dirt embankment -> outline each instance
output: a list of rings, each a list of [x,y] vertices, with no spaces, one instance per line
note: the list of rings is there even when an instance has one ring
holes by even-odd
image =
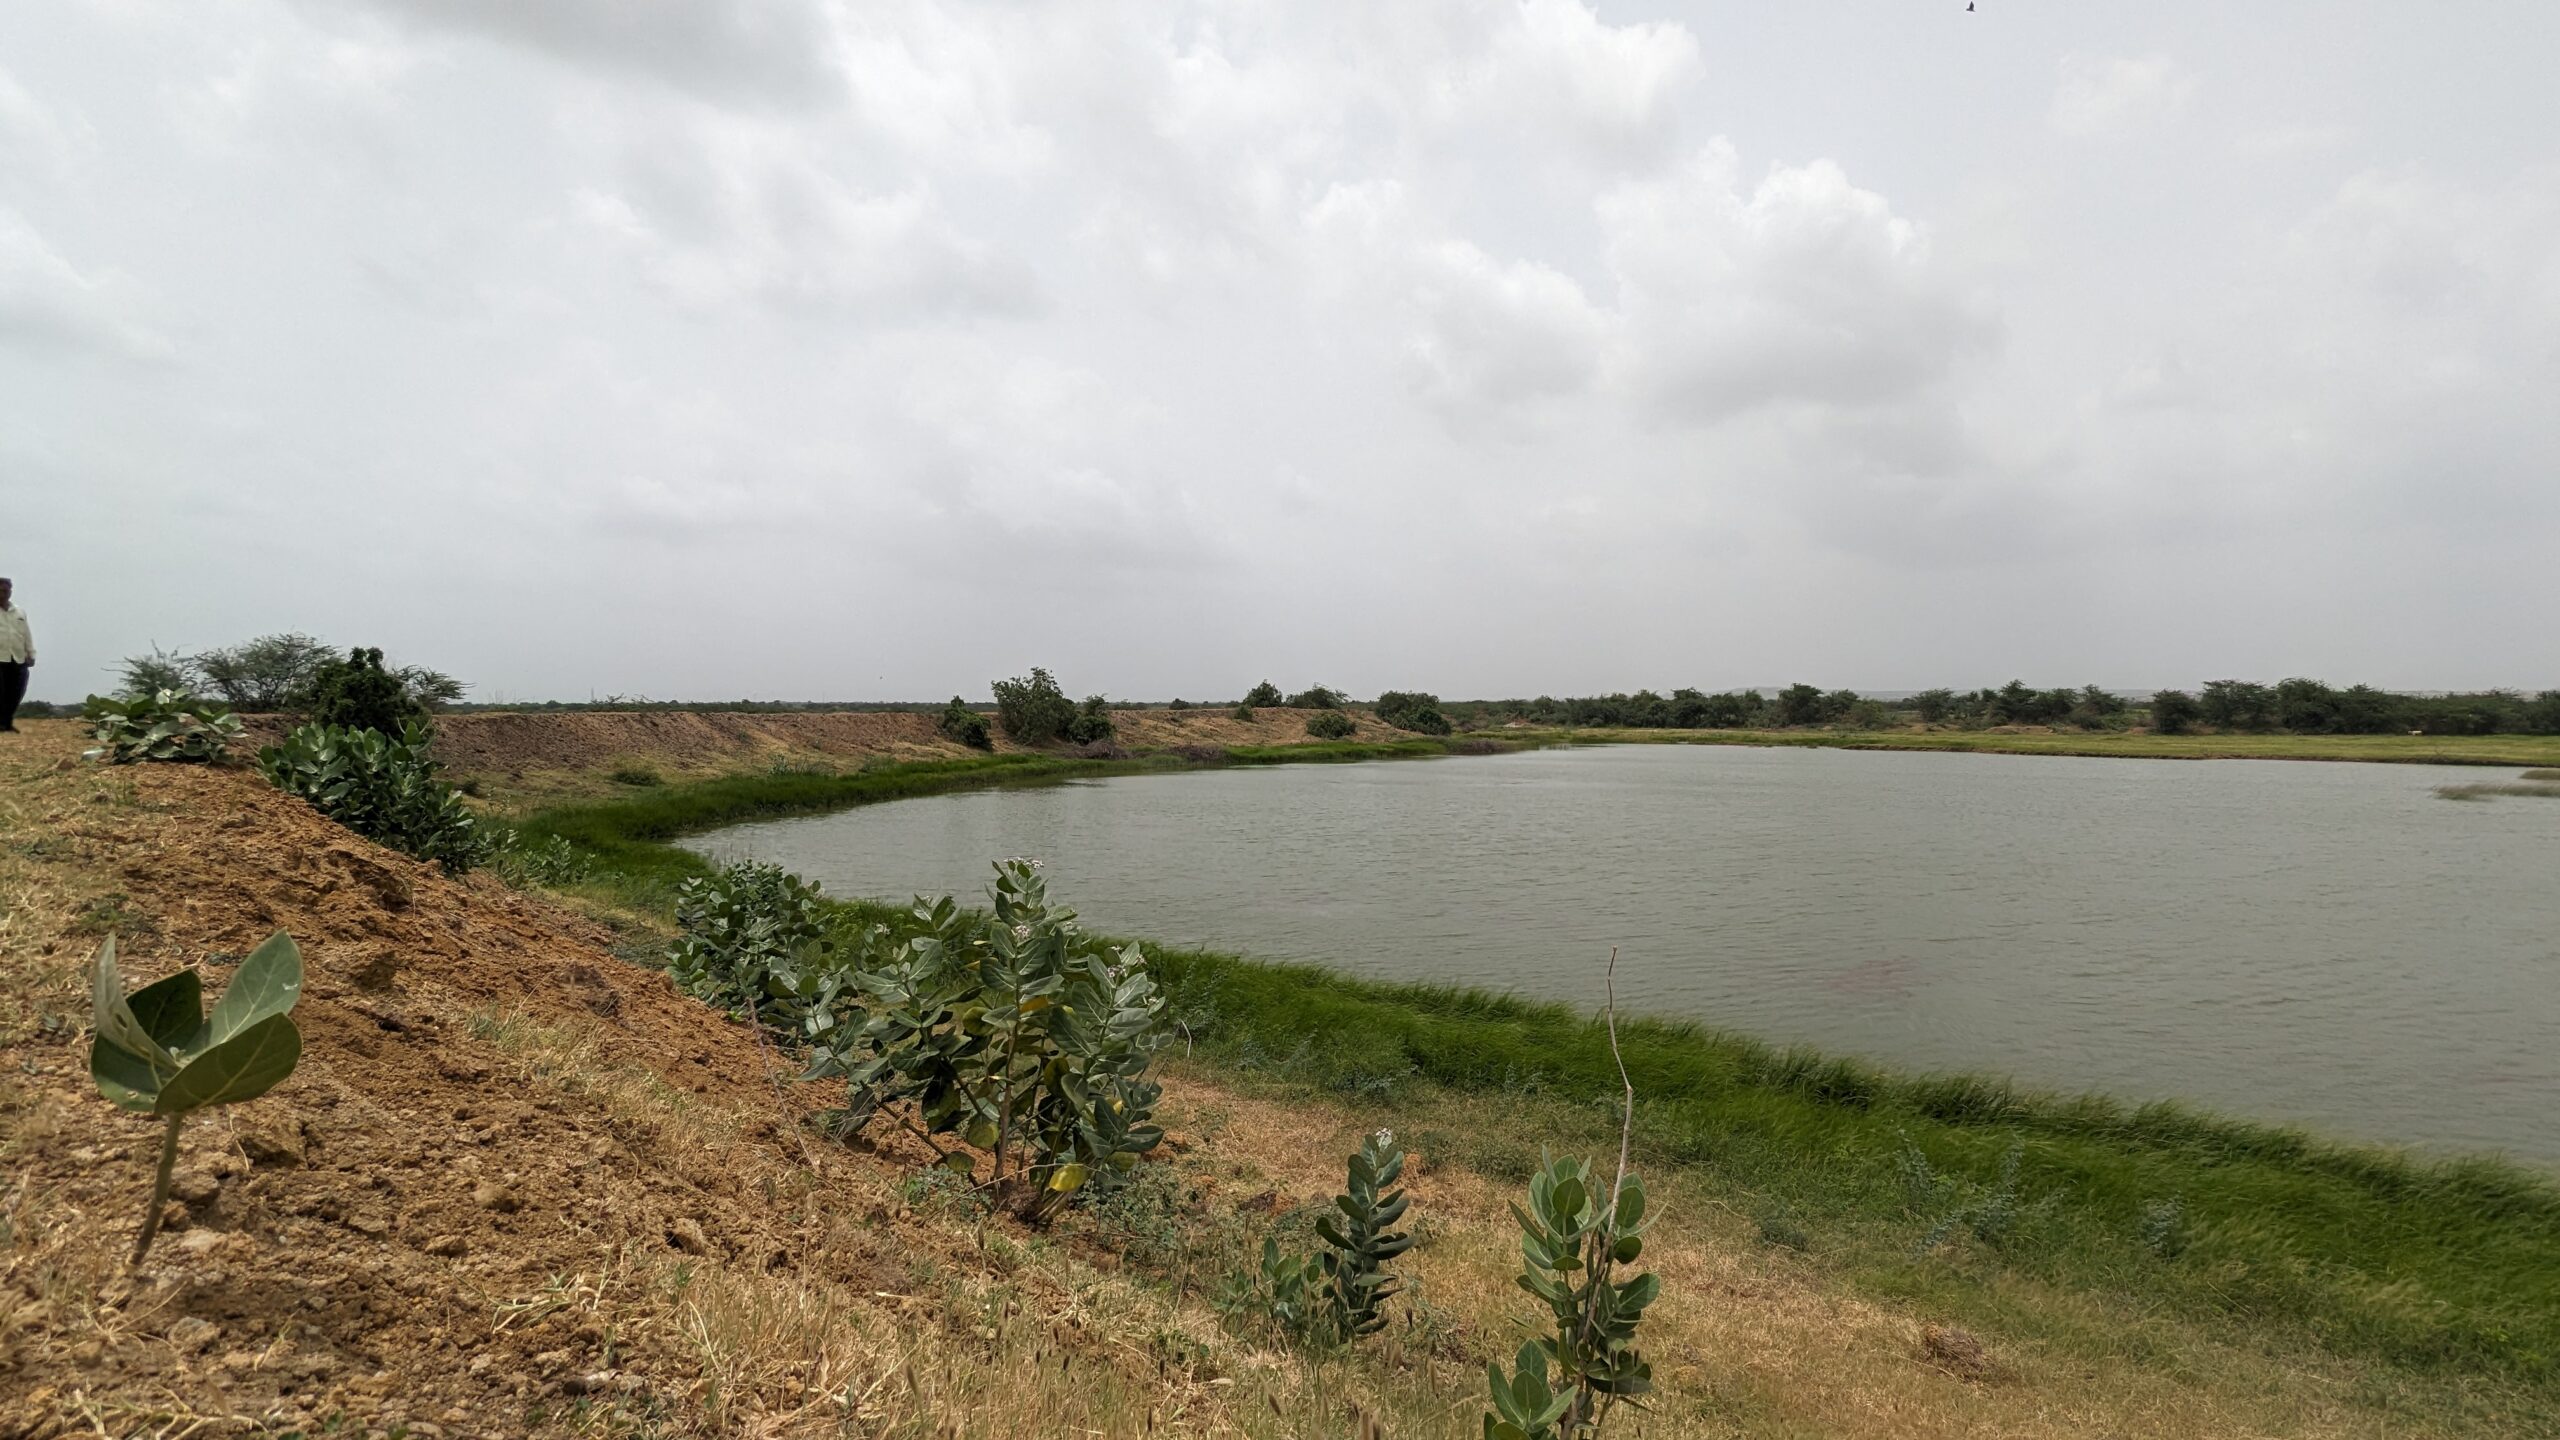
[[[940,735],[934,715],[890,712],[486,712],[438,717],[435,749],[451,776],[495,797],[538,803],[596,790],[615,769],[644,771],[670,782],[766,769],[782,764],[846,770],[874,760],[902,761],[962,758],[977,753]],[[1237,720],[1229,710],[1115,710],[1116,743],[1126,750],[1307,744],[1306,723],[1316,712],[1266,707],[1249,720]],[[1352,711],[1355,741],[1376,742],[1412,738],[1363,711]],[[251,717],[249,743],[254,746],[280,739],[286,725],[276,717]],[[994,740],[998,754],[1023,751],[998,732]]]
[[[872,1285],[886,1272],[876,1244],[815,1235],[756,1191],[784,1168],[775,1094],[750,1037],[608,951],[609,932],[479,875],[462,882],[354,837],[244,771],[162,766],[26,774],[10,765],[11,838],[40,862],[12,866],[3,966],[12,1066],[0,1088],[14,1237],[0,1285],[0,1433],[173,1433],[200,1419],[222,1434],[260,1424],[409,1423],[410,1433],[521,1434],[527,1409],[582,1387],[617,1393],[602,1370],[663,1367],[680,1336],[595,1333],[587,1288],[639,1256],[691,1252],[707,1263],[814,1270]],[[158,1125],[111,1109],[88,1090],[83,977],[101,935],[117,933],[130,986],[195,963],[213,992],[239,957],[279,928],[298,938],[308,967],[300,1071],[271,1097],[194,1122],[185,1136],[171,1224],[143,1271],[125,1276],[120,1261],[146,1194]],[[684,1097],[692,1124],[615,1114],[528,1072],[507,1038],[566,1030],[611,1046],[618,1083]]]
[[[1052,1414],[1094,1418],[1080,1387],[1172,1411],[1213,1402],[1213,1364],[1165,1377],[1147,1344],[1247,1353],[1205,1321],[1118,1285],[1119,1305],[1097,1307],[1089,1261],[1025,1266],[1013,1240],[981,1248],[947,1205],[919,1212],[911,1182],[931,1157],[893,1133],[849,1147],[820,1140],[803,1122],[842,1087],[790,1084],[778,1056],[635,960],[663,952],[662,938],[618,932],[481,873],[458,880],[348,833],[241,767],[89,765],[69,722],[39,722],[0,756],[0,1440],[76,1435],[868,1435],[982,1409],[994,1392],[1051,1393]],[[240,957],[280,928],[298,939],[307,967],[299,1070],[266,1098],[199,1117],[187,1127],[166,1227],[143,1269],[123,1265],[148,1190],[160,1126],[99,1099],[87,1074],[88,967],[102,937],[117,935],[128,988],[192,964],[217,993]],[[605,727],[601,744],[721,733],[716,725]]]

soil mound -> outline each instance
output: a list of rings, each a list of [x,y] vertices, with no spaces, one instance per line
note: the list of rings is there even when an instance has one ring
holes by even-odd
[[[0,1434],[124,1433],[249,1432],[257,1426],[408,1425],[410,1434],[522,1434],[543,1407],[589,1392],[640,1405],[660,1375],[701,1373],[672,1327],[610,1334],[597,1320],[613,1281],[670,1254],[763,1272],[790,1268],[879,1289],[877,1237],[811,1234],[808,1213],[770,1203],[781,1176],[807,1189],[832,1167],[869,1168],[859,1155],[810,1156],[754,1038],[609,949],[610,931],[478,874],[461,881],[360,839],[240,769],[79,767],[66,753],[56,768],[8,775],[10,797],[76,865],[69,876],[26,878],[1,933],[8,989],[33,1012],[7,1032],[17,1061],[0,1097],[13,1169],[6,1221],[17,1237],[0,1272],[0,1398]],[[237,959],[278,928],[298,939],[307,964],[301,1067],[270,1096],[189,1124],[170,1224],[141,1272],[122,1270],[157,1151],[158,1122],[116,1111],[92,1093],[85,1066],[86,966],[102,932],[117,932],[130,986],[195,963],[215,991]]]

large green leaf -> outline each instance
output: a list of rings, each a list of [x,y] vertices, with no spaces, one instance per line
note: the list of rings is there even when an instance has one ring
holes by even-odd
[[[93,1038],[90,1061],[93,1080],[102,1095],[121,1108],[142,1113],[153,1113],[162,1077],[154,1071],[149,1062],[101,1037]]]
[[[299,1033],[290,1017],[274,1014],[193,1058],[177,1076],[163,1084],[154,1109],[161,1114],[180,1114],[209,1106],[245,1101],[264,1093],[292,1073],[302,1048]]]
[[[303,982],[303,966],[297,944],[281,929],[246,958],[212,1012],[202,1044],[208,1049],[221,1045],[262,1020],[289,1012],[297,1001]]]
[[[200,973],[193,969],[183,969],[127,997],[129,1009],[147,1034],[172,1054],[183,1054],[204,1027]]]
[[[141,1024],[125,998],[116,959],[114,938],[110,936],[102,945],[93,964],[93,1023],[98,1037],[168,1072],[177,1069],[177,1061]]]

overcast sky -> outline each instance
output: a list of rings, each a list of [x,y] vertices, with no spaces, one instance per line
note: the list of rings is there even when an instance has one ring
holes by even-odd
[[[40,698],[104,689],[117,656],[296,628],[455,672],[482,698],[933,698],[1045,663],[1075,692],[1233,697],[1257,679],[1467,696],[1728,685],[2165,684],[2301,673],[2415,688],[2560,683],[2560,4],[1883,2],[1856,6],[1441,3],[954,5],[796,0],[30,0],[0,6],[0,563],[37,628]]]

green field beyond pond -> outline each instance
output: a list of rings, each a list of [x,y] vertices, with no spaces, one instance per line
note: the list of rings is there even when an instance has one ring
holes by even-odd
[[[1637,1145],[1647,1167],[1670,1167],[1770,1243],[1800,1249],[1848,1283],[1879,1296],[1918,1297],[1943,1314],[2048,1343],[2156,1344],[2173,1366],[2181,1326],[2269,1349],[2312,1347],[2367,1362],[2377,1403],[2474,1423],[2486,1433],[2560,1432],[2560,1186],[2496,1160],[2435,1162],[2161,1105],[2020,1092],[1997,1078],[1898,1075],[1695,1025],[1637,1019],[1621,1028],[1638,1100]],[[1618,1080],[1592,1006],[1544,1005],[1462,989],[1360,982],[1330,971],[1145,945],[1174,1000],[1192,1063],[1233,1084],[1265,1087],[1414,1127],[1426,1149],[1506,1180],[1523,1176],[1543,1145],[1588,1148],[1609,1131]],[[524,834],[562,836],[598,861],[597,895],[664,917],[679,882],[711,866],[668,840],[724,824],[966,788],[1216,764],[1425,756],[1469,742],[1423,742],[1093,762],[1030,755],[878,767],[857,774],[773,773],[661,788],[527,817]],[[1654,730],[1623,739],[2205,755],[2260,742],[2209,737],[1945,735],[1674,735]],[[2267,737],[2263,753],[2476,763],[2560,760],[2560,742]],[[896,908],[843,904],[844,924],[903,923]],[[1530,734],[1532,743],[1620,737]]]
[[[2077,732],[2054,730],[1889,729],[1884,731],[1627,729],[1505,730],[1505,737],[1541,744],[1700,744],[1901,750],[2163,759],[2263,759],[2511,767],[2560,765],[2560,735],[2428,736],[2424,735],[2158,734],[2143,732]]]

